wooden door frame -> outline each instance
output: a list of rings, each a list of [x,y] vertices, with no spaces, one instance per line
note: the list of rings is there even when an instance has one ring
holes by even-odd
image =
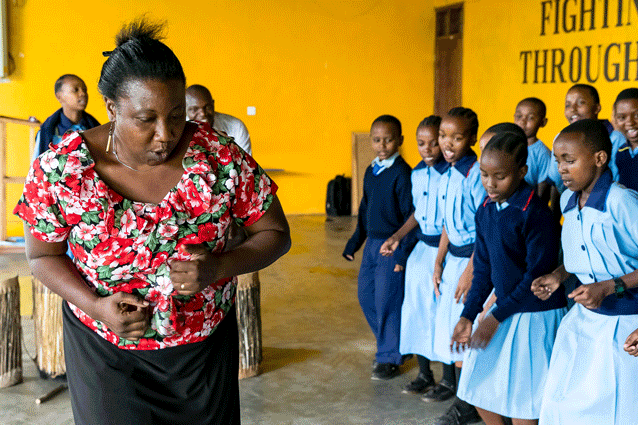
[[[464,9],[464,3],[460,2],[435,9],[435,32],[434,91],[434,112],[438,115],[444,115],[452,107],[462,105],[462,76]],[[440,73],[445,71],[441,69],[441,61],[449,62],[455,60],[459,63],[454,66],[455,73],[446,72],[442,79]],[[442,55],[441,44],[454,45],[454,54]],[[450,80],[454,86],[450,89]]]

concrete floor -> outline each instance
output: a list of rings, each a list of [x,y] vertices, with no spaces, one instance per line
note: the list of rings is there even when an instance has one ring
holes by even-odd
[[[262,297],[263,345],[263,361],[260,375],[240,381],[242,424],[427,424],[445,411],[451,402],[432,404],[423,403],[419,397],[402,394],[400,388],[417,374],[416,362],[412,359],[402,367],[402,376],[383,382],[369,380],[375,349],[374,339],[365,321],[357,301],[356,281],[359,261],[347,262],[341,256],[344,245],[354,229],[355,219],[348,217],[330,219],[318,216],[290,216],[293,244],[290,253],[260,274]],[[57,386],[58,382],[40,379],[34,365],[25,352],[24,359],[24,383],[0,390],[0,424],[73,424],[68,391],[45,403],[36,406],[35,399]],[[17,270],[21,274],[27,274],[24,257],[20,255],[0,256],[0,270]],[[26,347],[33,353],[33,325],[29,317],[22,317]],[[440,363],[433,366],[437,380],[441,375]]]

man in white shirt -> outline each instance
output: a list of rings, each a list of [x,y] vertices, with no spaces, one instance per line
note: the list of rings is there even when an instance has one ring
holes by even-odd
[[[251,142],[249,133],[244,123],[239,119],[227,114],[216,112],[214,108],[214,101],[210,92],[207,88],[201,85],[196,84],[188,87],[186,91],[186,110],[188,119],[193,120],[207,122],[216,130],[221,131],[234,138],[235,143],[240,146],[243,150],[252,155]]]

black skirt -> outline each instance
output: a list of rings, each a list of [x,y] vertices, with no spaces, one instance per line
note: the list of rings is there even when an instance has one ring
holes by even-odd
[[[75,424],[82,425],[169,424],[173,425],[214,424],[240,424],[238,376],[238,333],[234,307],[214,331],[205,341],[157,350],[124,350],[118,348],[98,335],[79,321],[64,301],[63,315],[64,321],[64,344],[67,375]]]

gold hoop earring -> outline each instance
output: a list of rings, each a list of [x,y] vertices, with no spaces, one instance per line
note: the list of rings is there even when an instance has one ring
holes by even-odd
[[[106,153],[108,153],[110,148],[113,137],[113,130],[114,132],[113,126],[113,122],[111,122],[108,136],[106,148]]]

